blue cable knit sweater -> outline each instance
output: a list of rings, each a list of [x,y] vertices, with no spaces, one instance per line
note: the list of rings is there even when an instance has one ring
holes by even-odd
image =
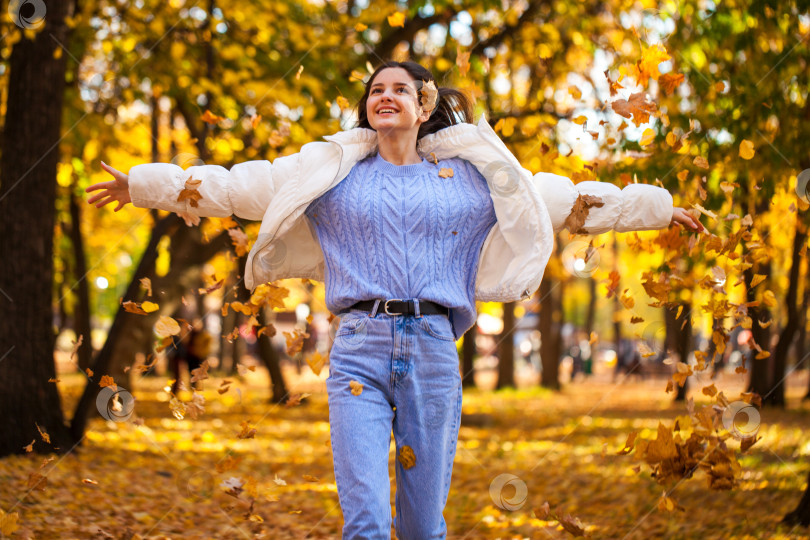
[[[378,153],[357,163],[341,182],[309,205],[305,213],[316,231],[325,259],[326,305],[331,312],[338,313],[363,300],[394,298],[429,300],[451,308],[450,317],[456,340],[474,324],[476,319],[474,288],[481,247],[496,218],[486,179],[467,160],[451,159],[434,164],[426,160],[419,164],[398,166],[385,161]],[[445,179],[438,175],[441,167],[452,168],[455,176]]]

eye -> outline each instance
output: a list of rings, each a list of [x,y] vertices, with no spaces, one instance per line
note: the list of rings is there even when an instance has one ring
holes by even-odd
[[[371,90],[371,94],[377,93],[379,90],[379,88],[376,88]]]

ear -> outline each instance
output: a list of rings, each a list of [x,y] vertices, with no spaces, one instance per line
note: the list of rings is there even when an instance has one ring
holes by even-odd
[[[418,118],[420,122],[420,124],[422,124],[428,121],[432,112],[426,111],[420,107],[421,113]]]

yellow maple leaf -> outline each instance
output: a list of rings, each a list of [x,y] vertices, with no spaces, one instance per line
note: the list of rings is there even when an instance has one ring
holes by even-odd
[[[388,24],[392,27],[404,27],[405,18],[405,14],[401,12],[395,12],[387,17]]]
[[[641,146],[645,146],[649,145],[654,141],[656,133],[652,128],[646,128],[641,137],[640,142]]]
[[[448,168],[442,167],[444,168],[441,168],[438,174],[440,178],[450,178],[454,176],[454,172],[452,168]]]
[[[459,71],[462,76],[466,76],[469,70],[470,66],[469,60],[470,56],[470,52],[462,52],[460,45],[457,49],[457,53],[456,64],[459,68]]]
[[[658,44],[646,49],[642,53],[642,59],[638,62],[639,76],[639,84],[643,86],[647,84],[648,79],[651,78],[655,80],[659,79],[660,73],[658,69],[659,64],[670,59],[671,59],[663,45]]]
[[[306,358],[306,361],[315,375],[318,376],[325,364],[326,358],[317,351]]]
[[[154,331],[159,337],[164,338],[173,335],[179,334],[181,329],[178,322],[173,318],[166,316],[161,316],[155,326]]]
[[[754,146],[752,141],[745,139],[740,143],[739,152],[739,156],[746,160],[749,160],[753,158],[755,154]]]
[[[350,108],[350,102],[343,96],[339,96],[336,98],[336,102],[342,111],[343,110]]]
[[[707,159],[702,156],[698,156],[694,158],[693,163],[698,167],[705,169],[709,169],[709,163]]]
[[[365,31],[368,27],[368,26],[362,23],[357,23],[354,28],[356,32],[361,32]]]

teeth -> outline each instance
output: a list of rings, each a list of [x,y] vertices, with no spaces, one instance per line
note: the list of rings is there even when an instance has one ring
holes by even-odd
[[[380,114],[388,112],[389,112],[393,113],[397,111],[395,111],[392,109],[382,109],[378,111],[378,114]]]

